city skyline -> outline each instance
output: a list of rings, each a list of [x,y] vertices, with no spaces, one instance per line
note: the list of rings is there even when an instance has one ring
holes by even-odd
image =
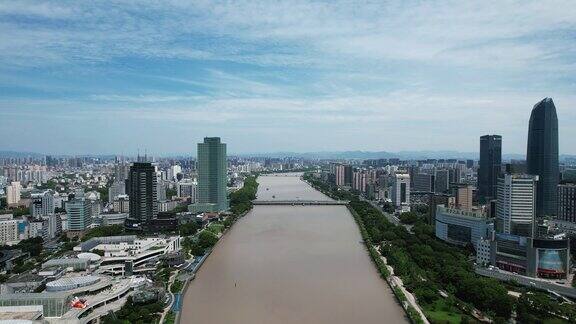
[[[239,153],[289,151],[299,152],[347,150],[379,151],[426,150],[476,151],[478,135],[501,134],[504,140],[503,152],[523,154],[526,146],[526,129],[533,104],[548,96],[554,99],[559,113],[560,154],[576,154],[575,131],[576,81],[576,46],[574,40],[576,17],[569,1],[543,2],[440,3],[434,4],[394,1],[384,4],[296,2],[273,3],[262,1],[238,2],[170,2],[160,6],[152,2],[132,3],[29,2],[0,6],[0,18],[5,37],[0,38],[0,119],[9,121],[0,128],[0,137],[9,138],[0,149],[75,154],[98,153],[121,153],[128,147],[140,147],[154,153],[185,153],[195,150],[188,142],[217,134]]]

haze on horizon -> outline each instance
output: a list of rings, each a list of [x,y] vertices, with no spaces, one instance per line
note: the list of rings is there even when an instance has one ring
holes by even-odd
[[[476,3],[457,1],[426,2],[397,0],[377,3],[342,1],[143,1],[139,2],[117,1],[96,2],[27,0],[0,4],[0,150],[65,154],[134,153],[138,147],[153,154],[194,152],[204,136],[220,136],[232,153],[265,152],[448,150],[466,152],[477,151],[481,134],[503,135],[503,152],[525,154],[528,124],[532,106],[545,97],[552,97],[558,111],[560,154],[576,154],[576,68],[576,4],[571,0],[545,1],[487,1]]]

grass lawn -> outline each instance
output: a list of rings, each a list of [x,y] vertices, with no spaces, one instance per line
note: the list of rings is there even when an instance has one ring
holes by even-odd
[[[432,305],[428,305],[424,307],[424,311],[426,316],[431,323],[453,323],[458,324],[461,322],[463,314],[456,308],[452,306],[447,305],[443,299],[439,299]]]
[[[217,234],[221,233],[224,227],[225,226],[221,224],[217,224],[216,223],[208,225],[207,229],[212,232],[212,233]]]

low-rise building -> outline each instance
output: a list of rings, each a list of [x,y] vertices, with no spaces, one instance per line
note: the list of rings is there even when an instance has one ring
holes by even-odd
[[[487,218],[485,214],[479,211],[473,211],[437,206],[436,219],[435,225],[436,231],[436,236],[440,239],[450,243],[462,245],[471,244],[477,249],[477,245],[480,239],[488,237],[488,230],[493,222]]]

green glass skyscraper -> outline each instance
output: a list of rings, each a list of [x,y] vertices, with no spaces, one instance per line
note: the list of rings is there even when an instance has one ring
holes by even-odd
[[[198,173],[198,192],[197,203],[190,206],[190,210],[196,212],[201,212],[205,211],[212,212],[222,211],[228,209],[227,191],[227,167],[226,144],[221,142],[220,137],[205,137],[203,143],[198,143],[197,165]]]

